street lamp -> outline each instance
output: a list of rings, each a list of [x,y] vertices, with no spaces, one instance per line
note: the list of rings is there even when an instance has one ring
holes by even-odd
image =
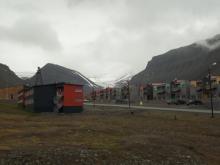
[[[128,103],[129,109],[131,109],[131,96],[129,95],[131,95],[130,91],[131,93],[130,88],[130,82],[128,79],[127,84],[127,89]],[[130,113],[133,114],[135,113],[131,110]]]
[[[217,63],[215,62],[213,63],[209,66],[208,71],[209,77],[208,75],[209,81],[209,85],[210,93],[210,97],[211,111],[211,118],[214,118],[214,113],[213,108],[214,110],[213,105],[213,96],[212,87],[211,72],[212,67],[217,65]]]
[[[95,108],[96,95],[96,93],[93,86],[92,94],[93,106]]]
[[[8,70],[4,70],[7,72],[6,75],[6,100],[9,100],[9,88],[8,90],[9,86],[9,74]]]
[[[130,83],[128,79],[127,84],[127,90],[128,102],[129,110],[130,108]]]

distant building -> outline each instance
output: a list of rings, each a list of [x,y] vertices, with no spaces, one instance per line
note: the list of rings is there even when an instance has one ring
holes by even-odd
[[[202,80],[196,80],[190,81],[190,99],[196,99],[204,101],[207,101],[210,97],[210,92],[212,89],[213,95],[213,97],[220,97],[220,76],[212,76],[211,78],[212,88],[210,91],[209,79],[207,77]]]
[[[23,85],[19,85],[17,86],[8,87],[4,88],[0,88],[0,99],[3,100],[13,100],[17,101],[18,99],[18,91],[22,90],[24,87]]]
[[[167,94],[166,87],[166,83],[152,83],[153,91],[153,99],[156,100],[165,100],[166,98],[166,92]]]
[[[186,100],[190,99],[190,81],[186,80],[173,80],[170,85],[170,89],[171,95],[170,93],[171,99],[173,99],[178,100],[178,99],[182,100]]]
[[[153,83],[134,85],[129,85],[130,97],[131,103],[141,104],[149,102],[152,100],[157,101],[162,101],[162,102],[170,100],[182,100],[186,101],[191,100],[199,100],[206,101],[210,96],[209,82],[207,78],[203,80],[180,80],[176,79],[168,83],[158,82],[160,83]],[[107,88],[99,90],[93,91],[91,94],[91,98],[95,98],[96,102],[111,103],[128,103],[129,96],[128,89],[128,85],[124,84],[125,85],[115,88]],[[214,97],[220,97],[220,76],[212,76],[212,91]]]
[[[210,89],[209,82],[208,78],[204,78],[203,83],[203,94],[205,98],[211,97],[210,96],[210,91],[214,92],[213,93],[213,96],[216,97],[220,97],[220,76],[213,76],[211,77],[212,89]]]
[[[152,84],[147,84],[145,85],[144,85],[140,87],[141,91],[141,96],[143,101],[145,102],[151,100],[153,100],[153,88]]]

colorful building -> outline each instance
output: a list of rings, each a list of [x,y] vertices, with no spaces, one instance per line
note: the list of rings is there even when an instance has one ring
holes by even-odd
[[[165,83],[161,82],[157,83],[149,83],[137,85],[129,85],[130,97],[130,101],[133,103],[146,103],[152,100],[157,101],[162,101],[162,102],[171,100],[175,101],[180,100],[186,101],[193,100],[200,100],[205,102],[209,99],[210,95],[209,82],[207,78],[203,80],[178,80],[176,79],[169,83]],[[95,92],[96,101],[106,103],[110,102],[111,103],[116,103],[118,102],[123,103],[127,103],[129,98],[128,85],[124,85],[116,88],[108,88],[96,91]],[[212,76],[212,90],[214,98],[220,97],[220,76]]]
[[[3,88],[0,89],[0,99],[3,100],[12,100],[17,101],[18,99],[18,92],[24,88],[24,86],[22,85],[17,85],[19,86],[15,86]]]
[[[152,83],[153,91],[153,99],[156,100],[165,100],[166,98],[167,91],[166,88],[166,83]]]
[[[58,84],[40,85],[27,88],[24,89],[19,92],[19,98],[18,103],[24,107],[24,108],[29,109],[35,112],[81,112],[83,109],[83,86],[81,85],[64,83],[60,83]]]
[[[150,100],[153,100],[153,88],[152,84],[144,84],[146,85],[141,85],[140,88],[140,93],[141,101],[146,102]]]
[[[190,99],[190,81],[186,80],[173,80],[170,85],[170,93],[171,99],[178,100],[185,100],[185,101]]]

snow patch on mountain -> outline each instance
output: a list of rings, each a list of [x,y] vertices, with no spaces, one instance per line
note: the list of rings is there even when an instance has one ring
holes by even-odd
[[[128,73],[124,74],[124,75],[114,79],[110,80],[103,80],[102,78],[98,78],[96,77],[90,78],[92,81],[99,85],[103,87],[117,87],[122,86],[126,84],[127,84],[128,80],[129,82],[130,80],[133,76],[135,74],[131,73]]]
[[[97,85],[93,84],[90,80],[80,73],[76,71],[73,71],[73,74],[76,74],[86,81],[89,85],[91,87],[99,87]]]

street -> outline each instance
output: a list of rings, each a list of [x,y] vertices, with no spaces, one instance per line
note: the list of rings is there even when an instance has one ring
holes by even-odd
[[[208,110],[202,109],[194,109],[178,108],[171,108],[157,107],[141,106],[130,106],[131,109],[135,109],[150,110],[168,111],[175,111],[182,112],[203,113],[207,113],[205,114],[211,113],[211,110],[207,109]],[[108,107],[116,107],[125,108],[129,108],[129,106],[124,104],[125,105],[117,104],[95,104],[95,106]],[[85,104],[83,105],[94,106],[94,104],[92,103],[83,103]],[[214,110],[215,115],[216,114],[220,114],[220,111],[218,111]]]

